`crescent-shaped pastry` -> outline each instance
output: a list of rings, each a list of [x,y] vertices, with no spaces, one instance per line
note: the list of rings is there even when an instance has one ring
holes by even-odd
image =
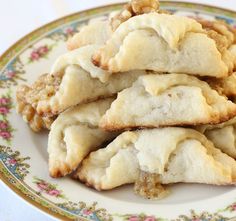
[[[155,127],[181,125],[216,124],[228,120],[236,115],[236,104],[228,100],[225,96],[221,96],[206,83],[193,76],[182,74],[152,74],[150,75],[142,76],[134,83],[132,87],[126,89],[119,93],[117,99],[112,104],[110,108],[102,118],[100,124],[101,127],[107,130],[112,130],[132,128],[147,127],[151,128]]]
[[[73,50],[62,55],[57,59],[53,65],[51,70],[51,74],[62,72],[66,69],[65,68],[71,65],[76,65],[80,67],[91,75],[92,78],[96,78],[100,80],[102,83],[107,82],[109,77],[110,73],[99,68],[93,65],[92,61],[91,63],[91,58],[94,52],[99,49],[100,45],[92,44],[94,45],[89,45]]]
[[[111,20],[101,21],[97,21],[89,22],[89,24],[85,26],[77,33],[71,38],[68,40],[67,45],[68,50],[73,50],[80,47],[91,44],[96,44],[103,45],[111,36],[113,32],[119,25],[133,16],[140,14],[147,13],[155,11],[159,11],[159,1],[157,0],[133,0],[128,3],[124,5],[123,9],[116,15],[111,17]]]
[[[67,53],[59,57],[53,66],[51,74],[45,76],[36,81],[30,89],[25,95],[26,102],[33,106],[39,115],[51,116],[56,115],[72,106],[96,100],[100,98],[106,98],[114,95],[125,88],[130,87],[135,80],[140,76],[146,74],[146,71],[132,71],[115,75],[109,77],[109,73],[94,66],[91,61],[90,56],[93,53],[97,46],[85,46]]]
[[[85,26],[77,33],[70,39],[68,40],[67,45],[68,50],[73,50],[81,47],[84,46],[92,44],[99,44],[101,45],[105,43],[111,35],[112,32],[111,27],[109,23],[109,21],[94,21]]]
[[[155,12],[133,17],[121,24],[112,35],[105,45],[93,55],[93,62],[94,64],[112,72],[120,72],[139,69],[144,70],[151,70],[159,72],[179,72],[203,76],[226,77],[232,71],[233,65],[233,56],[228,50],[220,52],[217,48],[216,42],[211,38],[207,36],[206,31],[202,28],[201,24],[192,19],[175,15],[159,14]]]
[[[129,183],[136,183],[136,192],[148,198],[157,198],[155,188],[161,189],[158,184],[166,184],[183,182],[188,183],[199,183],[219,185],[230,185],[235,183],[236,179],[236,161],[216,148],[204,135],[195,130],[175,127],[171,128],[167,128],[135,131],[131,132],[125,132],[120,135],[106,147],[92,153],[82,162],[82,166],[78,169],[74,176],[82,181],[98,190],[105,190],[114,188]],[[146,188],[148,181],[155,182],[149,190]],[[145,174],[145,180],[143,176],[143,171]]]
[[[210,140],[214,143],[215,147],[219,148],[223,152],[236,159],[236,117],[235,117],[231,119],[230,120],[220,124],[214,125],[205,125],[197,127],[195,128],[198,130],[203,133]]]
[[[51,126],[51,130],[49,134],[48,144],[49,162],[49,172],[52,177],[62,177],[76,169],[85,156],[92,151],[96,150],[105,142],[110,140],[115,137],[115,133],[106,132],[98,128],[98,124],[102,116],[109,107],[113,99],[109,98],[107,99],[101,100],[94,102],[77,106],[69,109],[65,112],[61,113]]]
[[[233,74],[225,78],[219,79],[213,78],[209,78],[205,79],[209,85],[219,93],[226,96],[231,99],[231,100],[236,101],[236,72],[233,73]]]

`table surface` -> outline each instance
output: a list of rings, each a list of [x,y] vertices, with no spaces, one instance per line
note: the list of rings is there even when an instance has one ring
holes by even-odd
[[[40,3],[30,0],[0,0],[0,25],[1,29],[0,42],[0,55],[17,40],[36,28],[65,15],[90,8],[113,3],[122,2],[122,0],[86,0],[82,1],[66,0],[40,0]],[[55,220],[22,200],[12,192],[0,181],[0,221],[50,221]],[[181,1],[202,3],[230,9],[236,11],[236,0],[181,0]]]

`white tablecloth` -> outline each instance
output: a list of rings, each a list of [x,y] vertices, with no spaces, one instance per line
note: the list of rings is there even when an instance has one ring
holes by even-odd
[[[0,55],[17,40],[36,28],[62,16],[82,10],[106,4],[121,2],[123,0],[50,0],[42,0],[38,1],[28,0],[0,0],[0,26],[1,30],[0,39]],[[9,190],[0,182],[0,221],[52,221],[54,219],[42,213],[33,207],[27,204]],[[227,8],[232,10],[236,10],[236,0],[181,0],[188,2],[195,2]]]

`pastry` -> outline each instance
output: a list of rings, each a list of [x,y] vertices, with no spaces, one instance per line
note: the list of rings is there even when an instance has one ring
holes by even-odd
[[[65,68],[71,65],[76,65],[80,67],[91,75],[92,78],[98,79],[103,83],[107,82],[109,79],[110,73],[99,68],[93,65],[92,61],[91,63],[91,58],[94,52],[99,49],[99,47],[101,46],[93,44],[95,45],[88,45],[71,51],[62,55],[57,59],[53,65],[51,70],[51,74],[55,73],[62,72],[66,69]]]
[[[232,44],[234,45],[230,46],[229,50],[234,57],[234,71],[236,71],[236,44]]]
[[[52,177],[62,177],[76,169],[85,156],[90,152],[96,150],[105,142],[110,140],[115,137],[116,133],[105,132],[98,128],[98,124],[101,117],[109,107],[113,99],[109,98],[107,99],[101,100],[90,103],[77,106],[73,107],[62,113],[57,118],[52,125],[51,130],[49,134],[48,144],[49,162],[49,172]]]
[[[92,44],[99,44],[101,45],[105,43],[111,35],[112,32],[111,27],[109,23],[109,21],[94,21],[85,26],[77,33],[70,39],[68,40],[67,45],[68,50],[73,50],[81,47],[84,46]]]
[[[236,68],[236,53],[234,49],[236,41],[236,33],[235,29],[230,26],[223,21],[215,20],[217,21],[196,20],[200,23],[201,23],[208,36],[209,37],[213,39],[216,43],[217,48],[221,53],[224,57],[224,60],[229,63],[228,64],[229,70],[230,72]]]
[[[214,143],[215,147],[219,148],[223,152],[236,159],[236,117],[235,117],[231,119],[230,120],[220,124],[214,125],[205,125],[197,127],[196,128],[196,129],[205,134],[206,137]]]
[[[225,78],[219,79],[213,78],[209,78],[205,79],[209,85],[219,93],[226,96],[233,101],[236,101],[236,72],[233,73],[233,74]]]
[[[99,150],[91,153],[82,163],[74,175],[74,178],[78,178],[82,181],[98,190],[103,190],[112,189],[119,186],[130,183],[136,183],[136,192],[147,198],[158,198],[161,193],[160,184],[166,184],[183,182],[188,183],[199,183],[219,185],[227,185],[234,184],[236,179],[236,164],[235,160],[223,153],[218,149],[203,135],[195,130],[175,127],[171,128],[167,128],[135,131],[131,132],[125,132],[120,135],[105,148]],[[147,181],[154,182],[151,186],[155,189],[146,189]]]
[[[107,130],[112,130],[133,128],[146,127],[150,128],[163,126],[184,125],[215,124],[228,120],[236,115],[236,105],[223,96],[220,95],[205,82],[200,80],[196,77],[183,74],[173,74],[153,74],[142,76],[134,83],[132,87],[126,89],[119,93],[117,99],[112,104],[110,108],[102,118],[100,124],[101,127]]]
[[[217,49],[217,44],[213,39],[207,36],[206,32],[199,23],[192,19],[175,15],[161,14],[154,12],[152,13],[144,14],[133,17],[122,23],[116,30],[106,44],[93,55],[93,63],[102,68],[114,72],[122,72],[136,69],[147,70],[151,70],[161,72],[179,72],[203,76],[225,77],[232,71],[233,65],[233,56],[228,49],[221,52]]]
[[[107,77],[106,72],[99,69],[91,64],[89,55],[92,49],[97,48],[90,45],[72,51],[58,58],[53,66],[51,74],[42,76],[33,84],[25,95],[26,102],[32,105],[39,115],[50,116],[55,116],[72,106],[96,100],[100,98],[106,98],[114,95],[125,88],[130,87],[135,80],[141,75],[146,74],[146,71],[131,71],[127,73],[122,73],[110,76],[108,80],[104,83],[99,80],[99,77],[103,79]]]

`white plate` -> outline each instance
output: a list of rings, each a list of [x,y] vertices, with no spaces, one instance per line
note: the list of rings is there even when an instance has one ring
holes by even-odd
[[[103,192],[98,192],[88,188],[82,184],[67,177],[60,179],[53,179],[48,175],[47,158],[47,132],[37,134],[32,132],[15,111],[15,95],[16,85],[24,83],[31,84],[40,74],[48,72],[55,59],[66,51],[65,42],[77,29],[93,19],[106,19],[107,15],[114,10],[120,9],[122,5],[112,5],[90,10],[65,17],[47,25],[26,36],[4,53],[0,60],[0,86],[1,90],[0,103],[0,140],[1,144],[0,151],[0,177],[12,190],[35,206],[48,213],[63,220],[73,220],[79,217],[79,220],[114,220],[147,221],[167,220],[180,221],[223,221],[236,216],[236,187],[222,187],[192,184],[178,184],[171,187],[172,194],[163,200],[153,201],[143,199],[133,194],[132,186],[124,186],[111,191]],[[221,9],[197,4],[173,2],[163,2],[161,7],[171,10],[177,14],[202,17],[206,19],[222,19],[236,28],[236,13]]]

